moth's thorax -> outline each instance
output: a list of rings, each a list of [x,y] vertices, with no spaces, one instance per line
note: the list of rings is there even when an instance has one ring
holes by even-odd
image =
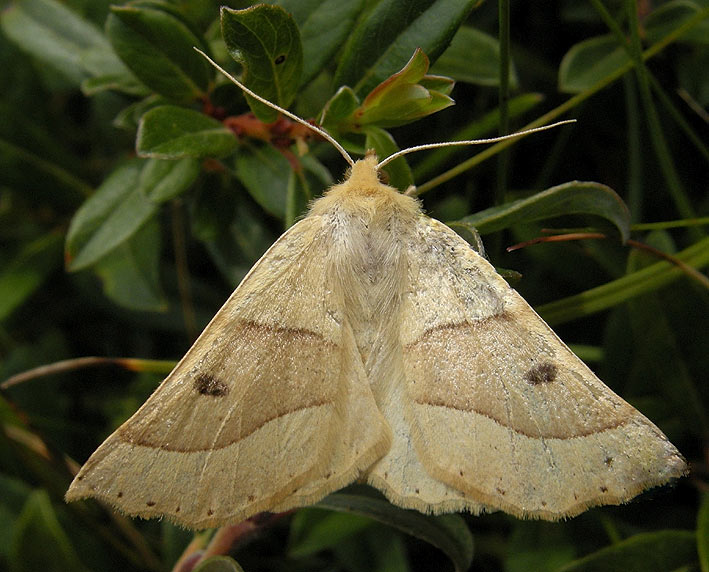
[[[365,367],[388,349],[381,347],[381,340],[397,340],[398,336],[390,329],[398,327],[398,322],[390,318],[397,315],[402,293],[406,287],[408,264],[405,245],[409,242],[417,219],[421,211],[417,201],[380,182],[377,175],[375,157],[368,157],[354,164],[350,177],[343,183],[333,187],[311,208],[311,216],[322,216],[325,226],[332,230],[328,273],[333,281],[334,290],[342,293],[347,322],[351,325]]]

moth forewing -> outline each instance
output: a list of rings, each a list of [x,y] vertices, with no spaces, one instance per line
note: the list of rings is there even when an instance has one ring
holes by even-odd
[[[421,218],[421,234],[428,240],[411,243],[410,255],[418,269],[418,282],[409,286],[410,293],[402,308],[402,341],[406,382],[412,410],[411,434],[424,466],[431,475],[480,503],[523,517],[553,519],[574,516],[591,506],[626,502],[643,490],[682,475],[687,467],[679,452],[652,423],[603,384],[490,265],[451,230],[435,220]],[[454,445],[444,448],[441,439]]]
[[[189,527],[200,528],[236,522],[280,504],[287,508],[311,503],[352,481],[389,447],[389,433],[370,392],[350,331],[343,327],[342,293],[332,290],[327,246],[333,229],[323,226],[322,217],[312,216],[295,225],[261,258],[168,377],[142,407],[99,447],[75,478],[67,494],[67,500],[96,496],[129,514],[147,517],[164,515]]]

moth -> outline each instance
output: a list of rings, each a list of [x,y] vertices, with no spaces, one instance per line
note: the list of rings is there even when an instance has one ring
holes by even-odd
[[[310,504],[359,479],[378,489],[395,505],[428,513],[501,511],[520,517],[554,520],[579,514],[590,506],[624,503],[642,491],[683,475],[687,465],[679,452],[653,423],[605,386],[489,264],[449,227],[423,214],[418,201],[380,182],[380,164],[372,153],[356,163],[333,141],[352,165],[348,177],[313,203],[307,216],[291,227],[258,261],[190,349],[144,405],[100,446],[78,473],[65,496],[69,501],[93,496],[132,516],[167,517],[191,529],[234,524],[262,511],[278,512]],[[230,76],[245,92],[270,105]]]

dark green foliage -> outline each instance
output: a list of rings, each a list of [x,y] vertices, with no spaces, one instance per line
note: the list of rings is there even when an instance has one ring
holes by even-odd
[[[263,121],[276,121],[274,111],[245,98],[192,48],[200,48],[262,95],[326,126],[351,153],[373,148],[383,157],[408,146],[429,142],[495,136],[502,117],[517,129],[575,116],[577,124],[483,148],[447,148],[407,156],[387,166],[391,184],[403,190],[415,182],[427,211],[468,237],[475,226],[484,237],[492,263],[522,273],[515,285],[612,388],[654,420],[693,464],[693,476],[622,507],[595,508],[568,522],[523,522],[502,514],[428,516],[395,508],[364,487],[355,487],[288,517],[259,520],[261,535],[244,537],[232,555],[245,570],[401,572],[468,568],[484,571],[709,570],[709,498],[707,494],[709,298],[704,271],[709,263],[706,114],[709,98],[709,6],[698,0],[646,3],[604,2],[513,3],[510,47],[498,44],[498,5],[461,0],[283,0],[252,7],[242,0],[222,9],[216,2],[141,0],[109,6],[108,0],[18,0],[2,3],[0,49],[0,380],[43,364],[89,355],[150,359],[121,362],[125,368],[78,369],[75,362],[5,390],[0,398],[0,570],[170,570],[194,536],[165,522],[128,521],[93,502],[63,504],[74,460],[81,461],[157,386],[166,361],[178,358],[259,256],[333,181],[342,179],[344,162],[330,146],[285,123],[270,126],[244,115],[250,110]],[[507,254],[501,247],[534,238],[550,225],[562,232],[603,233],[606,239],[540,244]],[[201,572],[239,572],[236,562],[222,556],[200,563]],[[665,258],[622,244],[627,238],[650,245]],[[498,92],[501,68],[509,71],[510,91]]]

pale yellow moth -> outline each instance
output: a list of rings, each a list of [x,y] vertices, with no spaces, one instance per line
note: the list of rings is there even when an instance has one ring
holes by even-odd
[[[67,493],[67,501],[94,496],[130,515],[168,518],[188,527],[201,528],[236,523],[262,511],[282,511],[311,504],[360,478],[380,490],[394,504],[428,513],[502,511],[518,516],[553,520],[576,515],[594,505],[624,503],[644,490],[685,474],[684,458],[653,423],[604,385],[488,263],[449,227],[423,214],[418,201],[380,182],[378,160],[371,154],[356,162],[324,131],[352,166],[348,178],[313,203],[308,215],[284,233],[254,266],[187,353],[144,405],[103,443],[80,470]],[[302,120],[260,98],[229,76],[241,89],[298,121]]]

